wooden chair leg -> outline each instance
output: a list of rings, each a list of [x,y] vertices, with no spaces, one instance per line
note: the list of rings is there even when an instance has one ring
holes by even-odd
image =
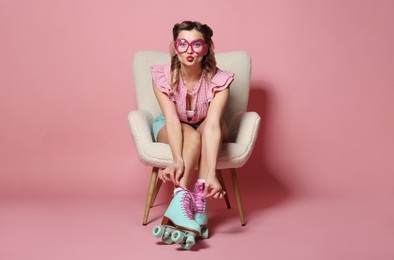
[[[222,189],[226,192],[224,196],[224,197],[227,207],[228,208],[230,209],[231,207],[230,202],[228,196],[228,192],[225,186],[225,185],[222,174],[221,175],[221,170],[218,170],[217,168],[216,172],[217,178],[219,182],[222,187]]]
[[[146,203],[144,214],[143,223],[143,225],[146,225],[148,219],[150,208],[151,207],[154,193],[156,181],[158,176],[158,168],[154,167],[153,167],[152,171],[151,176]]]
[[[233,168],[231,170],[231,174],[234,191],[238,209],[240,219],[242,227],[243,226],[247,225],[246,224],[244,216],[243,208],[241,200],[239,186],[236,170],[237,169]]]
[[[162,184],[162,180],[158,178],[157,179],[157,180],[154,191],[153,196],[150,207],[153,207],[155,200]]]

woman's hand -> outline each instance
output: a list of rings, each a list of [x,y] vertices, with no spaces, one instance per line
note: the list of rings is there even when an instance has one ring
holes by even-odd
[[[180,180],[183,175],[184,171],[184,166],[183,162],[174,162],[173,164],[163,169],[159,169],[158,173],[158,177],[165,183],[168,181],[171,181],[175,184],[173,185],[179,186],[180,184]]]
[[[224,191],[223,190],[216,176],[212,175],[210,176],[208,176],[205,182],[205,184],[204,197],[207,198],[211,197],[218,198],[223,198],[226,192]]]

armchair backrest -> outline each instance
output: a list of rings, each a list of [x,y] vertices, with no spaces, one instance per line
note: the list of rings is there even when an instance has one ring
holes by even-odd
[[[241,112],[246,112],[249,95],[250,86],[251,62],[249,54],[243,51],[236,51],[216,54],[217,66],[222,70],[227,70],[232,72],[235,74],[235,78],[230,87],[230,97],[225,114],[225,119],[228,120],[235,114]],[[140,51],[135,53],[132,64],[134,83],[135,93],[137,101],[138,110],[144,110],[149,112],[154,117],[161,111],[153,91],[152,84],[152,78],[150,72],[150,66],[156,64],[166,64],[170,63],[170,57],[168,53],[156,51]]]

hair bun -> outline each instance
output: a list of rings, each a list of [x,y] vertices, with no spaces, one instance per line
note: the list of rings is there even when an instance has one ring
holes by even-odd
[[[211,38],[213,36],[213,32],[211,28],[206,24],[202,25],[202,26],[206,32],[208,37]]]

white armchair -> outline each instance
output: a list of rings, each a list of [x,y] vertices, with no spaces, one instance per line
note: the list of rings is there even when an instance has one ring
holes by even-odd
[[[240,51],[215,54],[219,69],[226,70],[235,73],[235,78],[230,87],[230,98],[225,113],[225,119],[229,125],[231,142],[223,143],[219,157],[217,167],[217,176],[224,190],[226,189],[221,172],[222,169],[231,169],[232,182],[240,219],[242,225],[246,224],[244,216],[236,170],[241,167],[246,163],[250,156],[254,147],[260,124],[260,116],[255,112],[246,112],[249,95],[251,66],[250,56],[246,52]],[[128,116],[128,120],[131,133],[140,160],[144,165],[153,167],[151,175],[144,215],[143,220],[143,225],[147,224],[150,209],[154,202],[160,188],[162,182],[158,177],[158,169],[168,166],[172,163],[172,154],[169,145],[163,143],[155,142],[153,138],[152,124],[153,120],[161,111],[153,91],[150,70],[150,66],[154,64],[163,64],[170,63],[170,57],[168,53],[153,51],[140,51],[134,54],[132,65],[134,80],[134,85],[138,109],[130,112]],[[230,208],[230,203],[226,192],[225,200],[228,208]]]

